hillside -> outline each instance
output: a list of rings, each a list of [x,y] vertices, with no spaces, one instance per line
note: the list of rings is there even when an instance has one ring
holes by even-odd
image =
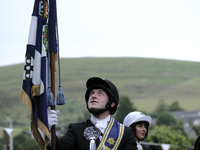
[[[93,76],[97,76],[109,79],[115,83],[121,96],[128,96],[137,108],[139,111],[152,112],[158,104],[159,100],[163,100],[168,104],[178,100],[182,108],[189,111],[200,109],[200,67],[200,63],[194,62],[156,59],[138,58],[71,58],[61,59],[61,75],[62,87],[65,94],[67,104],[64,106],[57,106],[55,107],[61,111],[59,118],[60,122],[66,121],[67,122],[74,122],[86,111],[84,98],[85,90],[85,83],[88,78]],[[0,78],[1,82],[0,87],[0,125],[6,125],[3,122],[7,116],[10,116],[13,121],[14,126],[25,126],[29,125],[29,114],[28,110],[23,103],[19,100],[19,93],[21,88],[22,82],[23,64],[13,65],[4,67],[0,67]],[[56,90],[58,83],[58,75],[56,72]]]

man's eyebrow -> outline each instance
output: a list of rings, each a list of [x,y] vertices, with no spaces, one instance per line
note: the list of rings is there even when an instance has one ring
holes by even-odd
[[[99,89],[99,91],[106,92],[102,89]]]

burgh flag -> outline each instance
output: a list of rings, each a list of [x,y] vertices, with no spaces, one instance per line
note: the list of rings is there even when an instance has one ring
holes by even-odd
[[[48,109],[47,102],[47,96],[48,78],[51,75],[48,75],[48,58],[47,58],[49,51],[49,45],[53,45],[49,41],[49,32],[55,32],[55,25],[51,30],[49,25],[50,23],[49,13],[51,9],[49,1],[51,2],[56,0],[35,0],[34,7],[32,15],[28,41],[26,49],[24,68],[23,77],[23,81],[21,90],[20,95],[20,99],[28,108],[30,112],[31,128],[34,137],[40,148],[40,149],[45,150],[50,140],[50,135],[48,127],[48,123],[47,110]],[[54,49],[50,51],[56,52],[56,41],[51,40],[53,44]],[[55,9],[50,13],[54,13]],[[56,35],[51,33],[51,35],[56,36]],[[57,39],[52,37],[51,37],[51,39]],[[52,23],[56,23],[54,20]]]

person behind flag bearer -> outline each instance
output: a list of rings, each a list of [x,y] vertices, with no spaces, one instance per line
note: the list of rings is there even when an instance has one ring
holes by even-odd
[[[119,101],[119,96],[118,91],[115,85],[111,81],[97,77],[92,77],[87,80],[86,85],[87,89],[85,95],[85,100],[88,111],[91,113],[91,118],[85,122],[77,123],[70,123],[66,132],[60,139],[56,136],[56,149],[61,150],[137,150],[134,135],[131,129],[118,122],[111,116],[116,112]],[[50,110],[48,113],[48,120],[50,129],[52,125],[57,125],[58,119],[58,113],[54,110]],[[50,149],[49,145],[46,149]]]
[[[146,139],[148,135],[148,128],[151,123],[152,119],[151,117],[144,114],[144,113],[137,111],[133,111],[135,112],[131,112],[124,118],[123,123],[125,126],[130,127],[131,127],[133,132],[135,136],[135,138],[137,145],[137,149],[139,150],[143,150],[142,146],[140,145],[140,141],[142,141]]]

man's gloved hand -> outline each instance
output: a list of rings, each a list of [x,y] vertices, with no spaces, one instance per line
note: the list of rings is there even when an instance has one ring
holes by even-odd
[[[49,110],[48,113],[48,120],[49,130],[51,130],[51,128],[53,125],[57,125],[58,123],[58,118],[59,110],[54,111],[56,110]]]

